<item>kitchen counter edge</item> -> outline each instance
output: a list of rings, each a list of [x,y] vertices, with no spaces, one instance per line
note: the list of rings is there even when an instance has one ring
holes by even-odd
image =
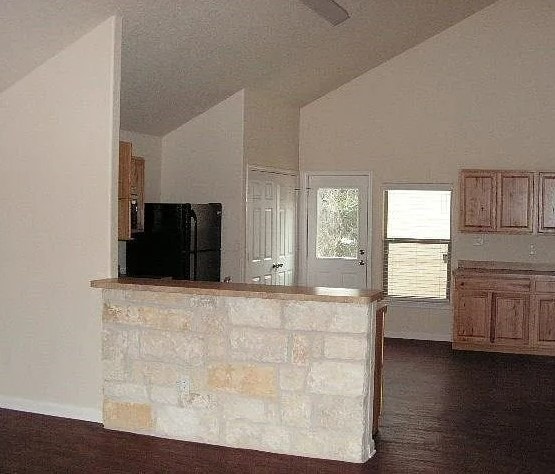
[[[369,303],[383,299],[384,295],[382,290],[363,290],[339,288],[293,286],[275,286],[238,283],[204,282],[181,280],[171,280],[124,278],[110,278],[91,281],[91,287],[100,289],[142,291],[219,296],[306,301],[345,303]]]

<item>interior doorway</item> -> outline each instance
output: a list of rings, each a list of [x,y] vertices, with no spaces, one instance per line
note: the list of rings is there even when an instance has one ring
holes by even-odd
[[[247,198],[246,241],[247,245],[246,258],[245,281],[249,283],[272,285],[295,285],[297,281],[297,232],[298,176],[292,172],[252,167],[248,169],[247,184]]]
[[[349,175],[319,174],[308,174],[306,180],[307,193],[306,210],[307,219],[306,242],[306,283],[310,286],[340,287],[347,288],[367,288],[370,282],[370,226],[369,220],[370,176],[366,174]]]

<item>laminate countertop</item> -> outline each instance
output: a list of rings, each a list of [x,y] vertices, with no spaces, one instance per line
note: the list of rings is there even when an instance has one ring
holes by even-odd
[[[460,260],[457,268],[452,272],[456,275],[462,276],[468,274],[488,274],[524,276],[547,276],[555,277],[555,264],[514,262],[484,261],[478,261]]]
[[[115,278],[111,279],[94,280],[91,283],[91,287],[104,289],[142,291],[222,296],[307,301],[350,303],[369,303],[383,299],[383,291],[370,289],[360,290],[355,289],[339,288],[292,286],[276,286],[238,283],[206,282],[180,280],[126,278]]]

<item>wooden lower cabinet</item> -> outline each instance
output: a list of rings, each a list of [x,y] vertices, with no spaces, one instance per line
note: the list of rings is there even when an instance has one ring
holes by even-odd
[[[555,294],[539,294],[534,297],[535,317],[534,324],[532,330],[532,341],[534,345],[541,348],[550,349],[555,353]]]
[[[549,278],[532,276],[525,278],[516,275],[512,278],[506,275],[482,274],[471,276],[465,271],[461,277],[455,270],[455,303],[453,337],[453,349],[548,355],[555,355],[555,277]],[[546,293],[537,293],[538,288]]]
[[[455,320],[454,337],[455,341],[484,343],[488,342],[490,338],[491,317],[490,313],[491,303],[491,297],[489,293],[485,291],[467,290],[461,290],[457,295],[456,303],[455,305],[458,316]]]
[[[490,343],[512,346],[529,346],[529,316],[530,312],[529,295],[515,294],[505,294],[493,293],[492,298],[492,313]]]

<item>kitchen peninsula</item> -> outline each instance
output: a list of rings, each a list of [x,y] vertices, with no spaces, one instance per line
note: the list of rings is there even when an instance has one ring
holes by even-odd
[[[249,449],[363,463],[373,454],[372,423],[373,419],[375,314],[382,291],[295,287],[280,287],[227,283],[130,279],[122,278],[92,281],[91,286],[103,289],[103,380],[104,398],[103,421],[106,428],[156,436]]]

